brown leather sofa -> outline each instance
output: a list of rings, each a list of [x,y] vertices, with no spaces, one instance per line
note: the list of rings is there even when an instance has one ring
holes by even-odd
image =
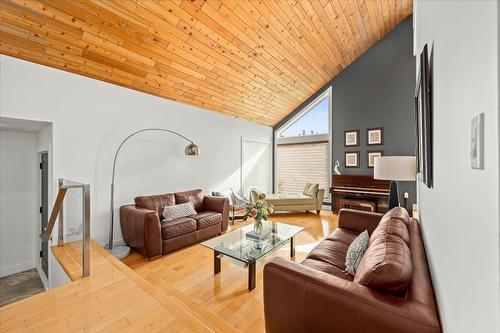
[[[182,192],[158,195],[142,196],[134,198],[135,205],[125,205],[120,208],[120,222],[125,242],[134,249],[150,259],[157,257],[186,246],[214,236],[226,231],[228,226],[229,212],[229,200],[225,198],[205,196],[201,189]],[[163,221],[162,212],[164,206],[184,203],[192,201],[197,214],[192,216],[177,219],[167,222]]]
[[[377,332],[434,333],[441,332],[439,319],[418,221],[409,218],[406,210],[398,207],[382,216],[382,214],[344,209],[339,212],[339,227],[315,248],[301,264],[280,258],[273,258],[264,268],[264,303],[266,331],[270,333],[329,332],[341,333],[348,332]],[[344,274],[346,252],[351,242],[364,230],[368,230],[370,237],[369,245],[354,276]]]

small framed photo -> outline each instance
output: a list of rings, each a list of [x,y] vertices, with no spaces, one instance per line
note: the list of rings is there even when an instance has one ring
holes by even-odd
[[[383,156],[383,151],[368,151],[367,154],[367,167],[370,168],[374,168],[374,161],[375,157],[378,157]]]
[[[354,130],[345,130],[344,133],[344,146],[346,147],[359,146],[359,133],[360,131],[356,129],[352,129]]]
[[[383,145],[383,128],[370,128],[368,129],[367,130],[367,145]]]
[[[345,167],[348,168],[358,168],[359,166],[359,152],[345,152]]]
[[[470,151],[471,159],[471,167],[474,169],[483,169],[483,140],[484,134],[483,136],[484,126],[484,113],[480,113],[471,120],[471,153]]]

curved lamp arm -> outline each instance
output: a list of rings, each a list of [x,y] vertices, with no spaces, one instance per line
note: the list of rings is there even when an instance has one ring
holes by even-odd
[[[120,151],[123,145],[132,137],[140,133],[148,131],[158,131],[170,133],[182,138],[187,141],[197,148],[194,144],[192,140],[189,139],[183,135],[177,132],[171,130],[160,128],[146,128],[134,132],[126,137],[120,144],[117,149],[114,156],[112,172],[111,190],[110,211],[109,239],[108,248],[110,251],[113,247],[113,236],[114,214],[114,184],[116,164],[117,158]]]

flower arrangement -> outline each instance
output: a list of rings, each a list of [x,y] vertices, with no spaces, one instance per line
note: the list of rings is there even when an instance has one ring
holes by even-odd
[[[263,200],[258,200],[254,203],[248,203],[246,206],[246,212],[243,218],[245,221],[251,217],[255,219],[254,227],[255,232],[262,232],[262,221],[267,219],[269,214],[273,213],[273,206],[265,201]]]

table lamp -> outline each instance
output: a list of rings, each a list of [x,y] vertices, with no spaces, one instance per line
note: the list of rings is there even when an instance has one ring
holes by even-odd
[[[400,205],[399,200],[399,193],[397,181],[415,181],[416,177],[416,158],[413,156],[382,156],[380,157],[375,157],[374,162],[374,179],[385,180],[390,180],[389,210]]]

